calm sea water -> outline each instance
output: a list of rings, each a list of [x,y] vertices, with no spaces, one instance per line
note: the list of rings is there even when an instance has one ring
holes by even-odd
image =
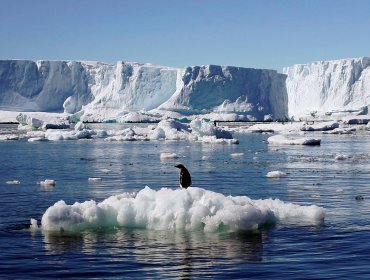
[[[48,142],[30,143],[22,141],[0,142],[0,278],[6,279],[66,277],[106,279],[141,278],[156,279],[173,278],[186,279],[190,278],[299,279],[370,279],[370,136],[364,132],[357,135],[314,135],[322,138],[322,145],[318,147],[292,146],[268,146],[266,142],[268,135],[262,134],[236,135],[240,140],[240,145],[218,145],[172,141],[128,142],[80,141]],[[126,229],[84,232],[79,234],[50,234],[29,231],[30,218],[40,219],[47,208],[62,199],[69,204],[91,200],[100,201],[112,195],[124,192],[138,191],[147,185],[154,189],[178,187],[178,171],[173,165],[180,161],[189,168],[193,178],[193,185],[228,195],[245,195],[255,199],[270,197],[304,205],[315,204],[327,208],[325,223],[319,226],[277,225],[257,233],[216,233],[157,231]],[[278,170],[288,173],[286,177],[275,179],[265,178],[266,172]],[[47,178],[56,180],[56,186],[47,188],[41,186],[36,183]],[[175,153],[181,157],[177,159],[160,160],[161,152]],[[102,177],[102,183],[88,184],[88,177]],[[334,160],[337,154],[350,155],[348,160]],[[7,180],[20,180],[20,185],[6,185]],[[361,194],[365,200],[359,201],[354,198]],[[234,158],[232,153],[245,153]],[[108,174],[102,169],[109,169]]]

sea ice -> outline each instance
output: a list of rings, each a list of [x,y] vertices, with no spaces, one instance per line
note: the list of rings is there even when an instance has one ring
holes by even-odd
[[[18,140],[19,140],[19,135],[15,134],[0,134],[0,141]]]
[[[231,153],[230,155],[233,157],[240,157],[244,156],[244,153],[240,152],[242,153]]]
[[[304,138],[290,139],[282,135],[276,135],[269,137],[267,140],[269,144],[280,145],[320,145],[321,141],[321,139],[309,138]]]
[[[339,127],[339,123],[337,122],[317,122],[313,124],[304,124],[301,128],[302,131],[329,131],[335,129]]]
[[[324,222],[325,209],[315,205],[303,206],[284,202],[277,199],[253,200],[245,196],[230,196],[196,187],[192,187],[185,190],[163,188],[156,190],[146,187],[137,193],[124,193],[112,196],[99,203],[92,200],[81,203],[76,202],[72,205],[68,205],[62,200],[57,202],[46,210],[41,219],[42,229],[46,231],[79,231],[87,229],[120,227],[129,228],[141,228],[153,230],[203,230],[209,232],[223,231],[256,230],[263,225],[286,222],[310,225]]]

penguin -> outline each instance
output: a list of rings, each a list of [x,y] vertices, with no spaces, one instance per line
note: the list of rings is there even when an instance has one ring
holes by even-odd
[[[185,166],[181,164],[177,164],[179,165],[174,166],[180,169],[180,174],[179,179],[180,183],[180,187],[183,188],[187,189],[190,185],[191,187],[191,177],[189,172],[185,167]]]

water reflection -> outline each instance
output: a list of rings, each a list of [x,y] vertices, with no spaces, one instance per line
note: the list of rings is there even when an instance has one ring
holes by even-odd
[[[110,231],[88,231],[74,234],[62,233],[53,233],[43,232],[44,246],[49,253],[55,255],[67,253],[80,252],[86,255],[96,256],[97,254],[104,255],[106,261],[132,261],[142,270],[150,269],[151,271],[160,270],[162,275],[164,270],[170,277],[172,272],[177,278],[180,272],[182,278],[187,278],[193,275],[194,271],[207,271],[207,267],[230,265],[247,262],[261,262],[263,258],[263,242],[266,238],[267,232],[212,233],[179,231],[181,232],[118,229]]]

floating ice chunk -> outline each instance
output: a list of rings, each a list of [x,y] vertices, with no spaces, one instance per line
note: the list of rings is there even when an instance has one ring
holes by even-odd
[[[178,157],[179,156],[175,153],[169,153],[165,152],[160,154],[160,159],[177,159]]]
[[[302,131],[329,131],[335,129],[339,127],[339,123],[335,122],[319,122],[315,124],[304,124],[301,128]]]
[[[112,171],[109,169],[104,168],[100,170],[102,173],[109,173]]]
[[[283,177],[287,175],[285,172],[279,171],[271,171],[267,173],[266,176],[266,177],[273,178],[278,178]]]
[[[49,140],[44,137],[33,137],[31,138],[30,138],[26,141],[31,142],[38,142],[43,141],[47,141]]]
[[[137,193],[128,193],[112,196],[99,203],[92,200],[81,203],[77,202],[72,205],[68,205],[63,201],[59,201],[45,211],[41,219],[42,229],[48,231],[79,231],[87,229],[123,227],[128,228],[142,228],[154,230],[190,230],[219,231],[254,230],[264,225],[278,223],[316,224],[323,222],[325,215],[325,209],[314,205],[308,206],[301,206],[289,203],[285,203],[277,199],[253,200],[245,196],[226,196],[222,194],[195,187],[191,187],[186,190],[163,188],[157,191],[146,187]]]
[[[191,120],[190,126],[192,130],[192,133],[200,137],[207,136],[214,136],[218,139],[222,138],[227,139],[231,139],[233,138],[231,133],[216,126],[212,123],[197,118],[192,121]]]
[[[239,144],[239,140],[237,139],[232,139],[218,138],[215,136],[203,136],[199,138],[198,137],[198,141],[205,143],[222,144]]]
[[[98,183],[102,181],[102,178],[98,177],[90,177],[89,179],[88,177],[88,182],[91,183]]]
[[[10,181],[6,181],[6,185],[7,184],[11,185],[20,184],[20,181],[18,180],[8,180]]]
[[[22,113],[19,113],[16,118],[17,121],[23,126],[28,126],[31,128],[41,128],[43,124],[43,121],[36,118],[34,118]]]
[[[240,152],[242,153],[231,153],[230,155],[233,157],[240,157],[244,156],[244,153]]]
[[[355,132],[356,130],[356,128],[352,127],[354,128],[335,128],[334,130],[328,131],[324,131],[321,133],[326,134],[351,134]]]
[[[54,186],[56,185],[56,181],[52,179],[44,179],[46,180],[42,181],[39,182],[41,186],[46,187]]]
[[[38,222],[36,219],[31,218],[30,221],[30,229],[33,230],[37,230],[39,229]]]
[[[166,139],[167,140],[188,140],[190,135],[189,127],[186,125],[181,123],[174,120],[162,120],[162,121],[158,123],[157,127],[150,131],[149,131],[148,135],[149,139],[154,140]]]
[[[346,160],[350,158],[351,158],[351,156],[343,154],[340,154],[335,156],[335,160]]]
[[[289,139],[286,137],[282,135],[276,135],[269,137],[267,140],[269,144],[280,145],[320,145],[321,141],[321,139],[307,138]]]
[[[161,116],[159,114],[155,114],[149,113],[145,111],[140,111],[142,112],[130,112],[126,114],[123,116],[117,118],[117,122],[122,123],[147,123],[158,122],[161,120]]]
[[[45,138],[51,141],[71,140],[77,140],[77,137],[74,131],[70,131],[54,130],[47,130],[45,133]]]
[[[209,156],[202,156],[202,160],[209,160]]]
[[[27,137],[32,138],[45,137],[45,132],[43,131],[36,130],[38,131],[27,131],[26,136]]]
[[[132,128],[126,128],[115,135],[113,136],[108,137],[104,140],[109,141],[129,141],[144,140],[143,137],[139,137]]]
[[[266,132],[269,133],[277,132],[282,133],[289,134],[287,133],[295,132],[299,131],[302,125],[302,123],[265,123],[261,124],[257,124],[253,125],[247,129],[237,131],[243,133],[247,132],[262,133]]]
[[[349,116],[342,118],[343,123],[348,124],[368,124],[370,121],[370,115],[361,115],[357,116]]]
[[[87,125],[81,121],[80,121],[76,123],[74,127],[75,132],[76,131],[80,131],[86,129],[87,129]]]

